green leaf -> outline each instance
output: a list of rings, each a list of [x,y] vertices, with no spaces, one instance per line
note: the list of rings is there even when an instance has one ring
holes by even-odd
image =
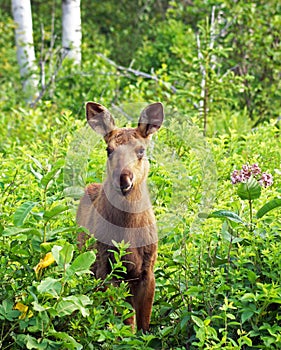
[[[63,269],[68,268],[69,265],[73,257],[74,249],[73,245],[67,242],[66,242],[63,247],[55,245],[52,249],[52,251],[51,251],[55,260],[59,266],[65,268]]]
[[[243,312],[241,316],[241,318],[242,324],[252,317],[254,314],[254,312],[250,310],[247,310]]]
[[[228,263],[229,263],[229,259],[226,258],[224,259],[217,256],[215,256],[213,263],[214,267],[218,267],[222,265],[224,265]]]
[[[41,294],[46,294],[51,296],[55,298],[58,298],[61,292],[62,288],[62,284],[57,280],[53,278],[49,277],[45,278],[47,279],[41,281],[41,282],[37,287],[38,292]]]
[[[191,318],[196,325],[200,328],[204,328],[204,323],[199,317],[192,315]]]
[[[251,293],[245,293],[241,298],[241,300],[250,302],[251,301],[256,301],[256,297],[255,294]]]
[[[252,177],[244,183],[240,183],[240,184],[238,187],[237,193],[239,197],[243,200],[253,200],[259,198],[261,194],[261,187],[257,180]]]
[[[168,327],[163,327],[165,328],[161,329],[161,335],[162,337],[166,337],[173,332],[174,328],[173,326],[166,326]]]
[[[90,272],[90,268],[94,262],[96,258],[96,256],[94,252],[93,251],[89,251],[79,255],[73,262],[69,268],[69,271],[70,269],[72,273],[82,274],[83,273],[88,273]]]
[[[60,259],[62,260],[64,265],[69,265],[73,257],[74,249],[73,245],[68,243],[66,243],[63,248],[60,252]]]
[[[60,228],[53,230],[48,231],[47,234],[47,241],[49,241],[53,240],[59,236],[62,236],[59,234],[66,232],[70,233],[71,232],[76,232],[77,230],[77,228],[75,227],[60,227]]]
[[[52,180],[56,178],[62,170],[64,164],[64,160],[62,159],[56,162],[56,163],[50,171],[45,175],[43,177],[40,182],[41,185],[45,188],[47,188]]]
[[[43,339],[39,338],[39,339],[34,338],[29,335],[26,335],[26,347],[27,349],[46,350],[60,350],[62,345],[61,342],[53,341],[49,339]]]
[[[62,246],[54,245],[51,251],[55,260],[58,265],[60,265],[60,251],[62,250]]]
[[[253,271],[249,270],[247,274],[248,276],[248,278],[251,283],[255,283],[258,277]]]
[[[55,207],[50,210],[45,212],[43,216],[44,219],[48,220],[52,219],[61,213],[69,209],[67,208],[69,207],[62,205],[56,205]]]
[[[227,313],[226,314],[227,318],[234,320],[235,320],[235,316],[233,314]]]
[[[6,319],[9,321],[13,321],[19,317],[20,313],[20,311],[16,310],[14,310],[14,305],[13,301],[9,299],[5,299],[0,306],[0,320]]]
[[[59,332],[53,331],[49,333],[55,338],[63,341],[63,348],[73,350],[79,350],[83,349],[83,346],[77,342],[76,341],[76,340],[65,332]]]
[[[30,349],[43,350],[47,349],[47,345],[46,341],[40,342],[35,338],[28,335],[27,336],[26,341],[27,339],[26,345],[27,349]]]
[[[61,300],[56,307],[56,312],[57,310],[58,317],[62,317],[67,315],[71,315],[72,313],[78,309],[78,308],[72,301],[66,300]]]
[[[249,337],[245,336],[243,336],[242,335],[241,340],[243,340],[243,343],[247,345],[248,347],[252,347],[252,341]]]
[[[200,213],[199,216],[201,218],[213,218],[228,219],[231,221],[233,221],[239,223],[243,223],[243,220],[235,213],[231,211],[227,210],[220,210],[216,211],[211,213],[212,214]]]
[[[36,202],[34,202],[28,201],[24,203],[18,208],[17,208],[14,214],[14,217],[13,222],[15,226],[20,227],[23,225],[28,215],[32,209],[36,204]]]
[[[36,157],[29,156],[40,170],[43,170],[43,166],[40,161],[35,158]]]
[[[72,314],[74,311],[79,310],[82,314],[83,318],[89,315],[89,311],[85,308],[85,306],[93,304],[89,297],[84,295],[79,295],[81,296],[71,296],[63,298],[63,300],[58,303],[56,307],[56,311],[57,311],[59,317],[61,317]]]
[[[29,332],[35,333],[40,332],[44,332],[48,327],[50,323],[50,319],[47,312],[46,313],[46,309],[44,310],[39,312],[36,316],[32,323],[33,324],[28,327]],[[49,313],[50,312],[50,308],[48,308]],[[50,349],[54,349],[52,348],[47,348]]]
[[[281,206],[281,198],[276,198],[266,203],[263,207],[259,209],[256,215],[256,216],[259,220],[261,218],[270,211],[276,208]]]
[[[45,307],[38,303],[39,302],[34,301],[33,303],[32,301],[33,309],[33,310],[41,312],[43,312],[51,308],[48,306]]]
[[[43,176],[43,175],[35,170],[31,164],[29,166],[30,170],[37,180],[41,181],[41,180]]]
[[[41,234],[37,229],[31,228],[26,228],[12,227],[8,227],[3,231],[2,236],[7,237],[15,236],[13,237],[15,238],[20,234],[29,234],[35,236],[35,235],[39,237],[41,236]]]

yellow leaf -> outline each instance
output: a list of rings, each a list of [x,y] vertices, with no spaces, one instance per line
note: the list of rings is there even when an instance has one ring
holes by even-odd
[[[21,312],[21,316],[20,314],[19,319],[25,319],[26,317],[31,318],[33,316],[33,312],[31,311],[28,312],[28,306],[27,306],[20,302],[18,302],[14,307],[14,309],[19,310]]]
[[[52,264],[55,260],[51,252],[49,252],[49,254],[48,252],[42,261],[41,259],[42,264],[42,268],[48,267],[48,266]]]
[[[19,302],[15,305],[14,309],[18,310],[23,313],[26,313],[28,309],[28,306],[27,306],[20,302]]]
[[[34,268],[36,275],[38,275],[38,274],[42,269],[47,267],[52,264],[55,260],[51,252],[48,252],[43,259],[41,259],[39,263]]]

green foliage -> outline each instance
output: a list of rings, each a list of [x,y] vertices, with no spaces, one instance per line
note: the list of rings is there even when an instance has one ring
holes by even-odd
[[[253,200],[259,198],[261,194],[261,187],[256,179],[252,178],[250,178],[249,181],[240,184],[238,189],[237,192],[238,196],[243,200]]]
[[[44,95],[32,109],[24,104],[14,44],[14,25],[10,13],[10,2],[1,0],[1,27],[0,157],[1,161],[0,198],[0,343],[3,349],[252,349],[277,349],[281,347],[280,329],[281,279],[280,251],[281,239],[280,201],[281,183],[280,121],[280,66],[280,3],[276,0],[264,2],[202,1],[126,1],[82,2],[83,60],[81,67],[74,67],[70,61],[60,61],[61,1],[32,1],[35,44],[38,62],[44,59],[47,87],[43,92],[42,80],[39,88]],[[151,168],[149,179],[159,230],[159,253],[155,271],[156,291],[150,331],[147,335],[132,330],[123,323],[134,312],[127,302],[128,288],[124,281],[116,288],[109,282],[125,270],[122,261],[127,247],[122,242],[114,252],[113,271],[105,281],[95,280],[90,268],[95,259],[95,252],[86,248],[93,246],[94,239],[90,239],[82,251],[77,250],[77,234],[82,230],[74,223],[77,199],[85,183],[103,181],[106,153],[101,142],[84,128],[84,102],[94,100],[109,107],[120,106],[133,124],[138,112],[135,104],[126,110],[124,103],[161,100],[165,104],[166,116],[164,127],[155,138],[150,156]],[[238,193],[231,184],[230,175],[234,168],[254,161],[274,175],[274,185],[263,191],[255,180],[238,186]],[[152,79],[117,68],[96,53],[102,53],[120,64],[151,74]],[[74,200],[65,197],[65,187],[75,192]],[[45,40],[42,48],[41,26],[43,22]],[[125,118],[120,118],[118,125],[128,124]],[[208,138],[203,137],[204,126]],[[79,183],[79,188],[70,187]]]
[[[260,208],[256,214],[256,217],[259,219],[263,217],[265,215],[270,211],[281,206],[281,200],[279,197],[268,202],[261,208]]]
[[[232,212],[228,210],[221,210],[213,212],[211,214],[207,214],[201,213],[198,215],[203,218],[220,218],[227,219],[231,221],[233,221],[239,223],[243,223],[243,221],[237,214]]]

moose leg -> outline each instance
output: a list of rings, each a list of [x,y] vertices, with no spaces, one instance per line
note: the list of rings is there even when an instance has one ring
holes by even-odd
[[[138,330],[142,330],[145,332],[149,330],[150,318],[151,314],[155,288],[155,278],[153,273],[149,273],[142,281],[135,286],[133,293],[133,302],[136,313],[136,317],[137,327]]]

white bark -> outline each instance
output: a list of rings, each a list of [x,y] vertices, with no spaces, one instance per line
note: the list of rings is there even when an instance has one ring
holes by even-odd
[[[81,64],[81,41],[82,37],[81,28],[80,2],[80,0],[63,0],[62,3],[62,46],[64,51],[64,55],[69,58],[74,60],[75,64]]]
[[[24,81],[23,87],[26,97],[28,101],[32,101],[38,92],[38,79],[35,73],[37,68],[35,62],[35,54],[33,42],[32,17],[30,0],[12,0],[12,11],[14,19],[16,26],[15,33],[17,52],[17,58],[20,68],[20,74]]]

